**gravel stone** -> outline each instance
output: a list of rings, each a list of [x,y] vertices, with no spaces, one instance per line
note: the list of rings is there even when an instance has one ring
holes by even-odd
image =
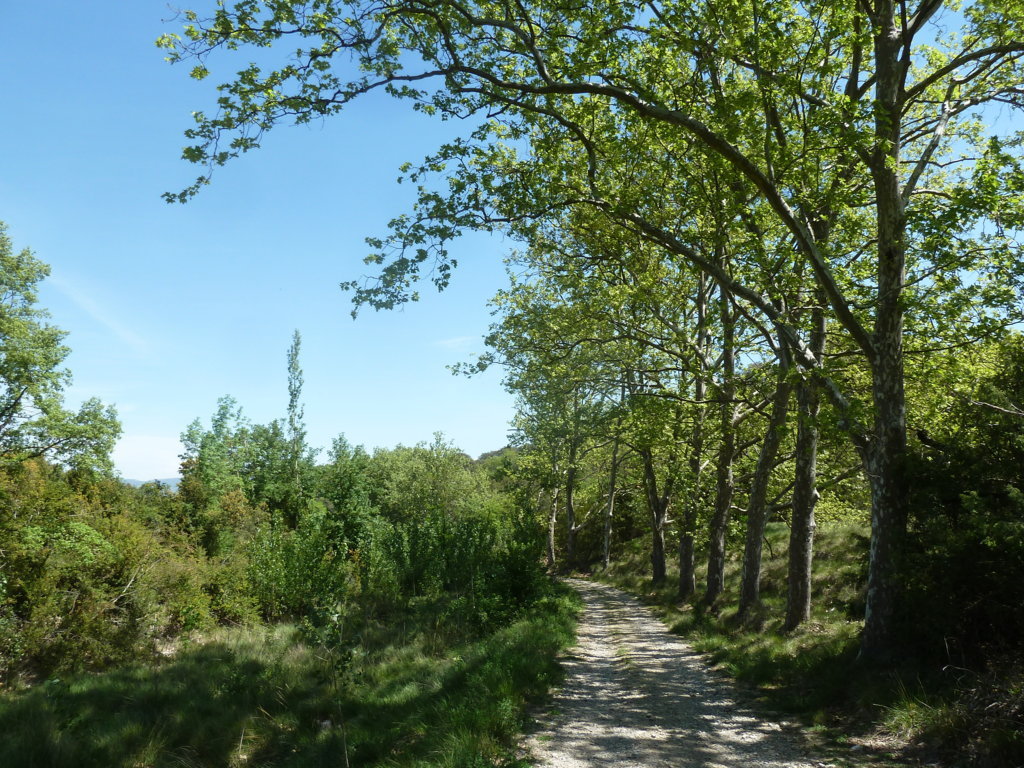
[[[525,740],[524,749],[528,760],[539,768],[810,768],[821,764],[808,759],[783,723],[764,719],[736,701],[736,690],[724,676],[709,669],[704,658],[657,620],[650,610],[634,598],[610,586],[574,578],[568,582],[582,595],[585,605],[578,628],[578,643],[562,661],[566,674],[564,686],[537,718],[540,729]]]

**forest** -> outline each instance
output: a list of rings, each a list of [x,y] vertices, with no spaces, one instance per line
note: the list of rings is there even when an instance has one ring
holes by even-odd
[[[557,680],[556,654],[571,642],[575,599],[551,574],[588,573],[641,594],[679,631],[769,702],[836,737],[837,729],[881,728],[952,764],[1019,766],[1024,760],[1024,269],[1024,131],[1024,5],[1017,1],[611,2],[247,0],[181,14],[182,28],[157,42],[196,79],[220,78],[214,112],[197,112],[182,156],[202,169],[194,184],[164,197],[185,204],[282,126],[335,118],[363,95],[382,90],[425,114],[466,124],[464,135],[401,170],[418,197],[385,231],[366,238],[375,275],[342,283],[359,309],[390,309],[417,298],[419,280],[443,289],[459,274],[447,246],[466,231],[499,232],[514,244],[484,355],[454,365],[459,376],[499,367],[518,403],[509,446],[474,461],[444,440],[369,453],[339,437],[325,454],[305,443],[299,333],[287,353],[287,409],[271,424],[252,424],[230,396],[184,430],[180,488],[129,488],[111,475],[108,454],[118,431],[114,411],[94,400],[72,414],[61,405],[66,349],[34,299],[46,266],[3,240],[3,517],[0,521],[0,673],[12,691],[0,719],[37,729],[13,750],[50,750],[40,764],[108,748],[63,719],[98,693],[60,677],[99,668],[136,676],[215,653],[235,661],[217,694],[260,701],[259,685],[278,691],[277,708],[210,745],[197,764],[280,760],[293,748],[311,765],[331,754],[354,764],[510,764],[527,709]],[[122,724],[142,763],[187,736],[158,728],[155,720]],[[310,685],[299,721],[289,700]]]

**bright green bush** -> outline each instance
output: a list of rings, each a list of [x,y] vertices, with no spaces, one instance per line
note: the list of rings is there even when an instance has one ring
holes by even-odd
[[[263,615],[270,620],[288,617],[299,618],[331,611],[345,599],[350,579],[347,543],[341,535],[341,527],[336,515],[331,514],[322,503],[312,503],[301,513],[294,529],[288,528],[280,516],[258,529],[249,549],[249,564],[248,575],[255,599]]]

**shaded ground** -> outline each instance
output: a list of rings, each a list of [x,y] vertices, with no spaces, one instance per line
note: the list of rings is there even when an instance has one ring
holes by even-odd
[[[525,745],[530,761],[541,768],[806,768],[823,765],[802,755],[799,743],[779,723],[768,721],[736,701],[735,691],[727,680],[708,669],[702,657],[666,629],[640,602],[613,587],[583,580],[569,580],[586,603],[578,629],[578,644],[564,661],[566,681],[545,712],[539,714],[540,730],[530,736]]]

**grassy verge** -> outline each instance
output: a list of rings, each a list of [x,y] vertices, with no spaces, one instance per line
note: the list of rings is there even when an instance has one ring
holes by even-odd
[[[473,768],[510,760],[514,738],[522,726],[526,704],[543,696],[559,675],[555,656],[572,641],[578,602],[570,591],[556,587],[515,622],[468,642],[438,623],[438,606],[422,605],[365,635],[363,642],[344,652],[306,643],[295,627],[224,629],[158,663],[127,666],[107,673],[71,677],[0,697],[0,765],[81,768],[119,766],[437,766]]]

